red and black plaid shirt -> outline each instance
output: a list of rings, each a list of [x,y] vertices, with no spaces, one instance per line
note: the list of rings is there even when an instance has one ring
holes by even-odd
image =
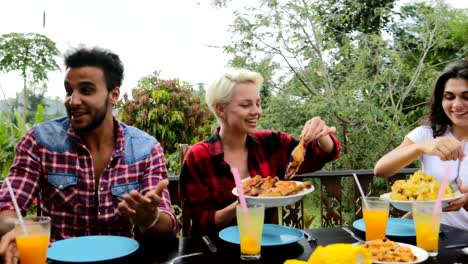
[[[100,177],[99,186],[96,187],[92,157],[83,142],[70,127],[66,133],[68,138],[73,142],[70,148],[63,151],[53,151],[45,145],[39,144],[34,132],[35,126],[27,132],[16,148],[16,155],[8,177],[15,191],[18,203],[24,215],[35,198],[40,194],[43,214],[51,217],[51,241],[79,236],[94,235],[108,235],[133,236],[133,226],[129,218],[119,213],[117,205],[121,200],[121,196],[133,189],[137,190],[143,194],[154,188],[160,180],[167,178],[164,155],[160,143],[156,142],[148,156],[132,163],[125,160],[124,154],[126,145],[122,124],[114,120],[117,138],[111,159]],[[172,210],[169,193],[166,188],[163,193],[159,209],[167,213],[172,219],[174,228],[173,233],[178,232],[178,221]],[[0,189],[0,210],[15,210],[5,183]],[[95,201],[95,191],[97,187],[99,203]]]
[[[237,199],[231,192],[235,184],[229,165],[224,161],[224,152],[218,131],[207,140],[193,145],[186,154],[180,177],[180,195],[184,205],[189,209],[192,220],[191,234],[212,234],[220,231],[214,225],[214,216],[216,211],[226,207]],[[278,176],[283,179],[291,152],[299,142],[286,133],[267,130],[260,130],[247,137],[248,159],[249,176],[259,175],[264,176]],[[326,153],[318,146],[317,142],[312,142],[308,145],[305,159],[297,174],[320,170],[326,162],[337,159],[339,155],[340,143],[335,137],[331,136],[334,142],[334,150],[330,153]],[[230,224],[235,226],[235,221]]]

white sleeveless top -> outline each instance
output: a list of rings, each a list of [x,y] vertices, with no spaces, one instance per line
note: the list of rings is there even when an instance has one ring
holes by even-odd
[[[437,156],[427,155],[423,155],[419,158],[422,164],[422,168],[426,173],[435,177],[440,183],[448,165],[450,168],[450,180],[452,180],[456,177],[457,171],[458,161],[443,161]],[[463,207],[459,211],[447,212],[442,212],[442,223],[462,229],[468,230],[468,213]],[[420,126],[411,131],[406,137],[415,143],[419,143],[426,140],[434,139],[432,129],[428,126]],[[460,166],[460,175],[463,185],[468,185],[468,155],[462,162]],[[450,137],[458,141],[449,130],[441,137]],[[467,154],[468,144],[465,144],[464,152]]]

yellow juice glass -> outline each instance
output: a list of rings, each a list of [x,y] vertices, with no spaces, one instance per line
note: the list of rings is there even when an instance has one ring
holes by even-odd
[[[246,260],[258,260],[261,256],[261,239],[263,230],[265,209],[264,205],[259,204],[257,205],[247,205],[248,209],[246,213],[239,204],[236,208],[236,215],[238,226],[240,243],[240,247],[241,259]]]
[[[439,209],[434,216],[433,214],[433,210],[435,203],[434,201],[429,201],[419,202],[412,202],[412,207],[413,217],[415,225],[416,235],[416,242],[418,247],[422,248],[428,252],[429,256],[437,256],[438,252],[439,233],[440,227],[441,213],[441,209]]]
[[[365,224],[366,229],[365,233],[367,241],[384,238],[386,234],[386,228],[388,220],[389,214],[389,201],[385,199],[378,197],[366,197],[366,202],[362,202],[363,208],[363,216]]]
[[[49,243],[50,237],[50,217],[38,216],[36,217],[28,217],[24,219],[24,228],[20,225],[18,220],[15,226],[16,243],[20,258],[20,264],[42,264],[46,263],[47,255],[47,251]]]

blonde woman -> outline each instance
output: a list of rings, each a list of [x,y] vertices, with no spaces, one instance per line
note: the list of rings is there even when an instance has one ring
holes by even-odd
[[[260,92],[264,78],[258,73],[243,69],[227,69],[206,90],[206,101],[211,111],[219,121],[219,126],[210,138],[191,147],[185,157],[180,178],[180,195],[183,203],[190,211],[192,222],[191,235],[215,234],[224,227],[236,224],[235,217],[235,207],[237,203],[237,197],[230,192],[236,186],[231,171],[232,166],[238,168],[242,178],[259,175],[263,177],[270,176],[284,177],[287,165],[292,151],[299,141],[286,133],[269,130],[258,130],[257,125],[262,114]],[[318,117],[313,117],[305,123],[301,136],[306,144],[306,152],[305,159],[297,173],[302,173],[320,170],[327,162],[337,159],[339,155],[340,143],[333,135],[335,127],[329,126]],[[267,210],[265,218],[267,222],[276,222],[276,213],[272,210]]]

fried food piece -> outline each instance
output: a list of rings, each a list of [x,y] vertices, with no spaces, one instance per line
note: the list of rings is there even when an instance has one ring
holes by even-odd
[[[243,187],[245,195],[256,196],[262,192],[261,187],[263,183],[263,178],[259,175],[256,176],[243,182]]]
[[[363,247],[370,251],[373,262],[374,261],[389,262],[412,262],[417,260],[417,257],[413,253],[409,247],[399,245],[399,244],[392,241],[386,238],[382,239],[373,240],[361,245]]]
[[[245,195],[262,197],[266,197],[285,196],[295,194],[303,190],[311,187],[313,185],[307,181],[300,184],[290,181],[280,181],[278,177],[272,177],[270,176],[266,177],[262,177],[258,175],[254,177],[243,182],[243,186]]]
[[[295,147],[291,154],[290,161],[288,165],[286,170],[285,179],[288,180],[292,178],[295,175],[303,161],[306,151],[306,145],[303,139],[304,138],[301,138],[298,145]]]

